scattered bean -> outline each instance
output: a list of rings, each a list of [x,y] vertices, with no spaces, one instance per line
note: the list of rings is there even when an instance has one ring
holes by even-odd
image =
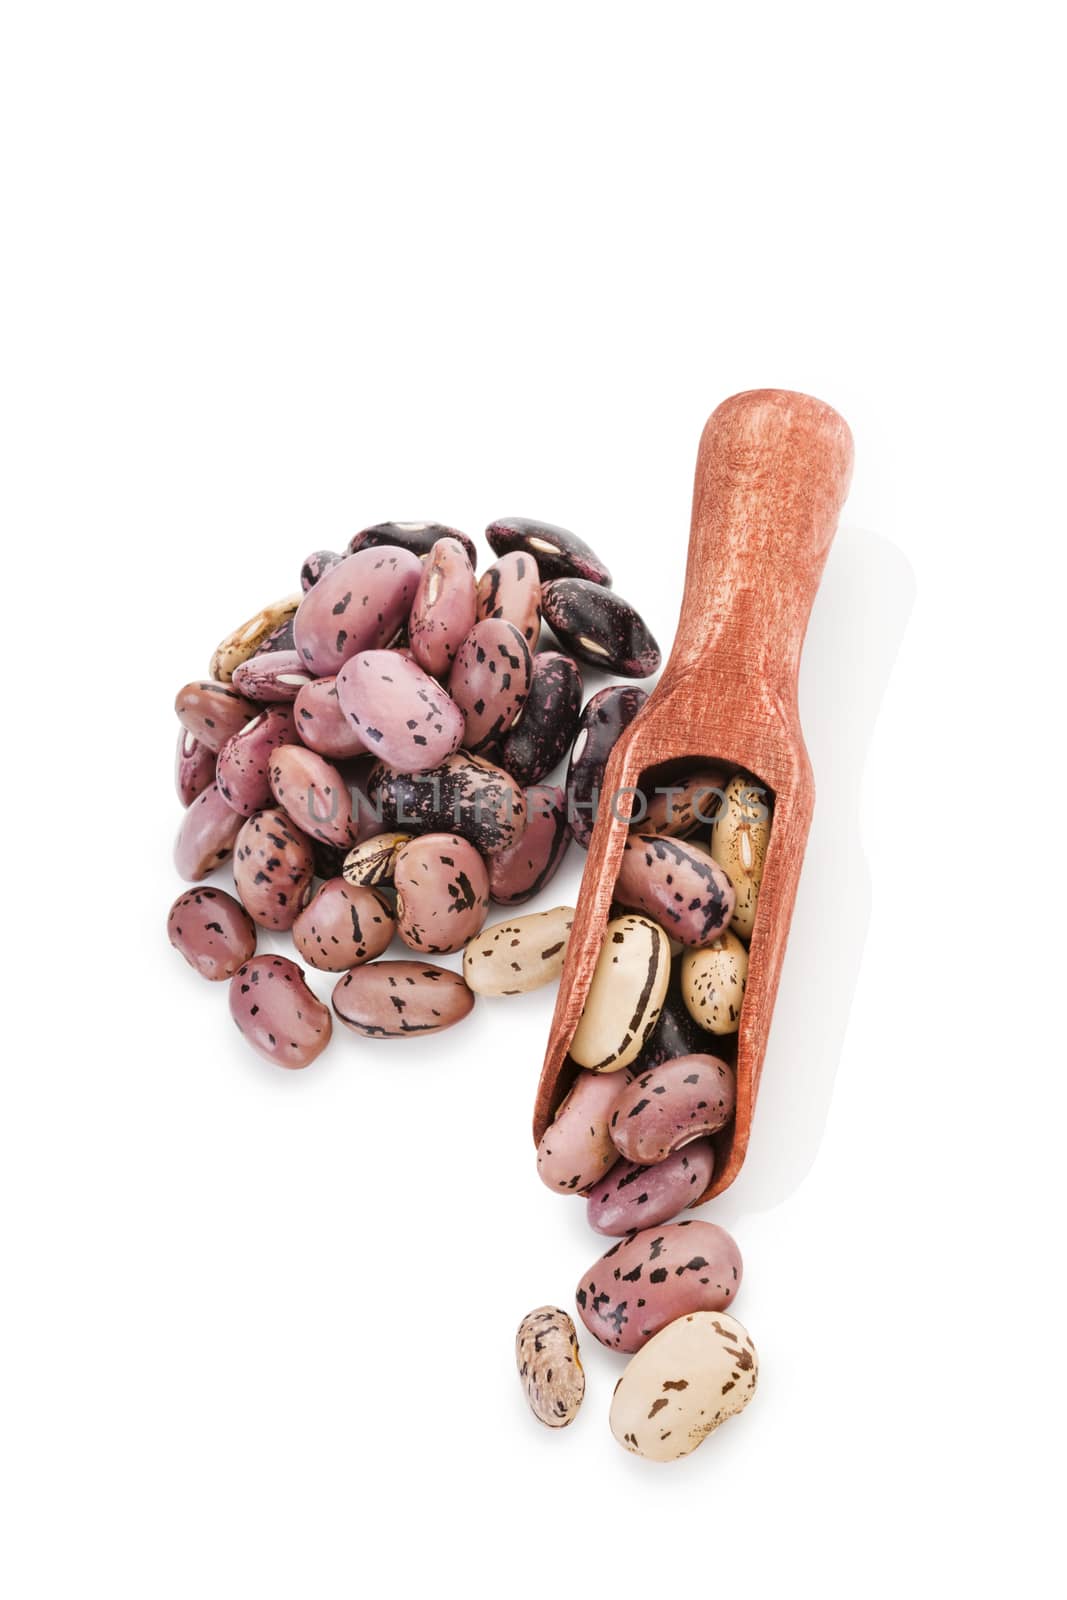
[[[292,709],[287,704],[275,704],[267,707],[227,740],[218,755],[218,786],[229,806],[242,816],[247,817],[271,803],[270,764],[274,752],[279,746],[292,742],[296,736]]]
[[[267,640],[295,614],[300,600],[300,596],[290,596],[266,606],[224,639],[213,653],[209,671],[210,679],[229,683],[236,668],[258,653]]]
[[[530,899],[550,882],[562,861],[571,837],[566,815],[566,801],[562,790],[557,786],[536,785],[525,789],[526,820],[520,835],[512,845],[487,857],[491,898],[500,904],[517,904]]]
[[[500,758],[501,766],[525,786],[537,783],[561,761],[570,747],[578,726],[583,685],[579,667],[568,657],[555,652],[542,652],[533,657],[529,690],[521,716],[504,738]]]
[[[300,574],[301,589],[305,593],[315,586],[323,576],[340,562],[343,556],[339,553],[325,548],[313,552],[303,561]]]
[[[742,1259],[734,1239],[720,1226],[699,1220],[690,1220],[644,1229],[621,1240],[596,1261],[579,1282],[576,1297],[579,1313],[588,1330],[605,1346],[626,1352],[636,1351],[665,1326],[681,1316],[698,1311],[719,1311],[735,1299],[742,1277]]]
[[[510,847],[520,838],[526,821],[525,793],[510,776],[483,758],[460,751],[432,771],[404,774],[378,763],[368,781],[368,795],[386,827],[398,827],[415,832],[457,832],[474,844],[483,857]]]
[[[728,875],[736,891],[736,903],[731,923],[732,930],[744,939],[750,938],[754,927],[756,908],[770,833],[770,812],[767,793],[745,776],[734,776],[726,787],[723,807],[712,831],[711,854]]]
[[[449,678],[449,692],[463,715],[465,728],[461,741],[469,752],[476,754],[496,745],[521,715],[529,689],[532,670],[531,656],[522,635],[514,625],[502,619],[488,619],[476,624],[459,647]]]
[[[228,980],[239,967],[254,954],[256,947],[256,929],[243,907],[230,895],[219,889],[203,887],[184,892],[173,903],[168,918],[168,935],[170,942],[199,975],[210,981]]]
[[[175,710],[182,725],[202,746],[216,754],[227,739],[256,714],[256,707],[229,685],[201,680],[184,685],[175,698]]]
[[[572,1319],[558,1307],[542,1306],[527,1314],[521,1322],[516,1337],[516,1363],[529,1406],[538,1420],[552,1428],[565,1427],[574,1420],[584,1396],[585,1378],[580,1359],[576,1330]]]
[[[346,855],[343,867],[344,880],[354,886],[373,886],[385,883],[392,883],[398,854],[405,844],[414,836],[404,832],[391,832],[372,835],[354,846]]]
[[[609,1236],[619,1236],[668,1221],[688,1206],[700,1200],[710,1184],[714,1170],[714,1150],[710,1139],[697,1139],[654,1165],[644,1165],[621,1159],[590,1192],[587,1199],[587,1219],[594,1230]]]
[[[233,683],[248,699],[263,703],[294,702],[299,692],[312,678],[299,652],[290,650],[260,652],[235,669]]]
[[[647,692],[636,687],[620,685],[609,687],[592,696],[583,710],[571,755],[566,784],[569,822],[573,837],[584,848],[588,847],[600,804],[605,770],[611,754],[623,731],[635,718],[648,700]],[[604,803],[612,804],[614,797],[607,796]]]
[[[406,622],[421,573],[419,558],[403,548],[361,548],[356,554],[347,556],[323,575],[305,595],[295,616],[294,629],[296,646],[311,674],[317,677],[336,674],[349,658],[363,651],[384,648],[390,644]]]
[[[663,1063],[635,1078],[620,1095],[612,1115],[610,1130],[614,1145],[628,1161],[649,1165],[663,1161],[672,1153],[700,1137],[716,1133],[732,1119],[736,1104],[736,1079],[733,1067],[713,1056],[692,1053]]]
[[[542,594],[542,615],[556,636],[578,659],[629,678],[647,677],[658,669],[661,659],[658,645],[637,611],[613,591],[583,579],[562,578],[545,585]]]
[[[517,550],[505,555],[489,567],[477,584],[477,615],[479,619],[503,619],[517,627],[531,651],[535,648],[541,630],[541,582],[536,562],[529,556]]]
[[[615,899],[622,905],[645,912],[685,947],[702,947],[711,944],[727,926],[734,909],[735,893],[725,872],[704,851],[682,840],[641,833],[630,835],[625,845],[615,888]]]
[[[180,876],[191,883],[201,880],[232,855],[243,820],[229,805],[222,795],[216,782],[212,781],[187,808],[175,845],[174,862]]]
[[[728,930],[707,948],[686,951],[682,958],[681,986],[684,1002],[694,1020],[709,1032],[721,1036],[737,1032],[747,978],[748,950],[733,932]]]
[[[468,943],[464,956],[464,979],[476,994],[493,996],[527,993],[557,980],[561,974],[574,915],[573,907],[562,906],[515,919],[485,928]]]
[[[682,1317],[662,1330],[631,1359],[617,1385],[610,1409],[610,1427],[617,1441],[630,1452],[655,1461],[673,1461],[693,1451],[720,1424],[743,1409],[756,1390],[759,1363],[753,1343],[744,1327],[724,1312],[699,1311]]]
[[[438,766],[457,750],[463,738],[464,722],[462,710],[417,663],[389,650],[369,650],[350,657],[337,676],[337,695],[342,710],[363,743],[394,770],[407,773],[420,772]]]
[[[363,529],[350,540],[348,547],[349,553],[359,552],[365,549],[389,546],[400,548],[421,558],[430,554],[434,545],[443,538],[450,538],[460,542],[473,569],[477,564],[477,553],[474,545],[468,536],[451,527],[433,522],[387,522]]]
[[[439,1032],[462,1020],[474,1006],[474,996],[458,974],[428,963],[405,960],[380,960],[348,972],[333,989],[333,1009],[341,1021],[353,1031],[369,1038],[406,1038]]]
[[[294,921],[292,931],[295,947],[310,966],[322,971],[341,972],[371,960],[382,954],[392,940],[396,925],[387,898],[374,889],[349,885],[342,877],[333,877],[325,881]]]
[[[628,1079],[628,1074],[596,1074],[579,1071],[569,1092],[557,1110],[553,1121],[542,1135],[537,1152],[537,1170],[542,1182],[551,1189],[568,1193],[581,1193],[591,1188],[617,1161],[617,1152],[610,1138],[609,1119],[617,1098]]]
[[[285,957],[262,955],[247,961],[231,979],[229,996],[231,1016],[247,1041],[267,1060],[287,1068],[304,1068],[321,1053],[331,1039],[332,1023],[329,1011],[310,990],[298,965]]]
[[[341,709],[336,687],[336,675],[312,680],[300,689],[293,707],[299,739],[316,753],[329,758],[349,758],[363,753],[366,747],[358,732]]]
[[[461,644],[477,620],[476,582],[472,565],[462,544],[454,537],[438,539],[425,560],[411,610],[408,629],[412,657],[424,671],[440,679],[445,679]]]
[[[350,795],[340,771],[317,754],[291,742],[280,746],[272,754],[270,768],[270,787],[274,800],[305,835],[347,849],[354,843]]]
[[[670,949],[665,933],[657,924],[639,916],[625,915],[608,923],[581,1018],[571,1043],[570,1054],[575,1063],[594,1071],[613,1073],[634,1061],[654,1026],[666,994],[670,973]]]
[[[179,730],[175,764],[175,786],[182,805],[187,808],[214,780],[216,771],[216,754],[185,728]]]
[[[261,926],[274,929],[289,929],[310,896],[314,859],[309,841],[281,808],[269,808],[255,814],[240,827],[234,854],[234,877],[238,893],[251,918]]]
[[[489,882],[485,865],[473,845],[459,835],[442,833],[422,835],[403,845],[396,856],[394,871],[397,929],[403,942],[413,949],[429,954],[457,952],[482,928],[489,905]]]
[[[603,586],[611,586],[610,571],[587,543],[568,530],[551,524],[519,518],[507,518],[491,523],[486,530],[486,538],[492,550],[499,556],[514,551],[524,551],[533,556],[537,564],[543,581],[565,577],[578,577]]]

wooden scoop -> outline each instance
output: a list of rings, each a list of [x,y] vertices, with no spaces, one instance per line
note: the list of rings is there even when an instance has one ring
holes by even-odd
[[[814,783],[798,715],[797,686],[800,654],[814,597],[851,477],[852,443],[848,426],[832,408],[809,396],[780,390],[758,390],[735,395],[717,408],[704,428],[698,455],[685,585],[675,645],[656,691],[615,747],[608,765],[536,1099],[533,1136],[538,1142],[578,1070],[568,1055],[597,960],[628,828],[629,805],[622,796],[644,778],[670,782],[681,771],[710,761],[749,772],[773,793],[773,818],[750,950],[747,984],[736,1041],[737,1105],[735,1121],[716,1139],[716,1169],[704,1199],[728,1187],[744,1160],[814,798]],[[733,1041],[707,1034],[707,1053],[729,1058]]]

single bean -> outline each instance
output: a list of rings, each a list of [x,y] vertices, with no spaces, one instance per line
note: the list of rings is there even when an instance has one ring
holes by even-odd
[[[248,819],[240,828],[234,854],[234,876],[238,894],[253,920],[262,927],[282,930],[290,928],[310,896],[314,862],[310,842],[281,808],[267,808]]]
[[[459,647],[448,681],[450,695],[464,717],[463,746],[475,755],[495,746],[521,715],[529,691],[532,669],[531,657],[523,636],[513,624],[502,619],[488,619],[476,624]]]
[[[609,922],[581,1017],[571,1043],[570,1056],[579,1065],[598,1072],[614,1073],[633,1062],[654,1026],[666,994],[670,973],[670,951],[666,936],[660,926],[642,917],[626,915]]]
[[[402,775],[382,763],[374,768],[368,781],[368,796],[385,826],[420,832],[456,832],[467,838],[484,857],[510,847],[520,838],[526,822],[526,802],[524,792],[509,775],[485,759],[460,751],[434,770]]]
[[[284,652],[291,652],[295,649],[294,622],[295,613],[264,639],[256,654],[261,655]]]
[[[487,857],[491,898],[500,904],[517,904],[530,899],[550,882],[561,863],[570,842],[564,793],[558,786],[535,785],[525,789],[526,822],[517,840],[512,845]]]
[[[699,847],[678,839],[641,833],[630,835],[624,848],[615,888],[615,899],[622,905],[644,912],[662,926],[668,935],[687,947],[703,947],[712,943],[728,925],[735,906],[734,890],[725,872]]]
[[[422,569],[418,557],[401,548],[371,548],[346,557],[327,572],[304,596],[293,623],[296,646],[313,677],[336,674],[347,659],[361,652],[390,645],[406,622]]]
[[[233,685],[250,699],[259,702],[294,702],[301,688],[311,681],[312,676],[298,651],[292,650],[263,652],[247,660],[234,671]]]
[[[390,832],[372,835],[354,846],[346,855],[343,867],[344,880],[354,886],[372,886],[384,883],[392,883],[398,854],[405,844],[415,836],[405,832]]]
[[[323,576],[340,562],[342,558],[341,553],[326,549],[319,549],[311,553],[301,565],[300,578],[302,592],[306,593],[318,583]]]
[[[714,1170],[714,1149],[710,1139],[697,1139],[654,1165],[637,1164],[626,1160],[619,1161],[589,1193],[587,1201],[587,1219],[594,1230],[609,1236],[623,1236],[632,1231],[668,1221],[688,1206],[700,1200],[710,1184]]]
[[[458,749],[463,739],[464,715],[445,690],[416,663],[390,650],[368,650],[352,656],[338,672],[336,685],[340,708],[364,744],[397,772],[414,773],[437,767]]]
[[[457,540],[463,548],[473,569],[478,565],[476,547],[468,536],[451,527],[433,522],[387,522],[363,529],[350,540],[348,547],[349,553],[385,546],[398,547],[421,558],[428,556],[437,542],[444,538]]]
[[[256,929],[243,907],[230,895],[219,889],[203,887],[181,893],[171,907],[167,925],[169,941],[199,975],[210,981],[229,979],[239,967],[254,954],[256,947]]]
[[[297,744],[281,744],[272,754],[269,774],[271,794],[276,802],[304,834],[329,844],[348,849],[354,842],[349,792],[341,772],[317,754]]]
[[[174,863],[180,876],[190,882],[201,880],[232,855],[243,820],[226,802],[216,782],[212,781],[189,806],[185,813],[175,846]]]
[[[720,938],[706,948],[685,951],[681,966],[681,989],[685,1004],[694,1020],[703,1028],[716,1035],[729,1035],[738,1031],[748,968],[748,951],[739,938],[728,929]]]
[[[517,627],[531,651],[535,648],[541,630],[541,582],[536,562],[528,555],[518,550],[503,556],[486,570],[477,585],[477,615],[479,619],[503,619]]]
[[[273,602],[262,609],[223,639],[212,656],[209,672],[210,679],[229,683],[235,669],[259,652],[267,640],[294,615],[301,598],[296,595]]]
[[[685,1055],[703,1052],[707,1044],[707,1034],[690,1015],[680,991],[678,964],[673,967],[668,990],[657,1023],[632,1067],[632,1074],[636,1076],[663,1062]]]
[[[474,571],[463,545],[454,537],[437,540],[425,560],[409,617],[408,632],[412,657],[424,671],[442,680],[446,677],[461,643],[477,620],[477,595]]]
[[[570,658],[556,652],[542,652],[533,657],[529,691],[519,721],[506,733],[501,748],[500,765],[525,786],[537,783],[564,758],[575,736],[579,721],[583,685],[580,669]]]
[[[628,1073],[600,1074],[580,1071],[538,1144],[537,1170],[542,1182],[551,1189],[568,1193],[581,1193],[590,1189],[617,1161],[617,1153],[610,1137],[609,1120],[617,1098],[628,1079]]]
[[[585,1394],[585,1378],[580,1359],[576,1330],[572,1319],[558,1307],[542,1306],[527,1314],[520,1324],[516,1337],[516,1363],[529,1406],[538,1420],[552,1428],[564,1427],[574,1420]]]
[[[472,844],[456,834],[439,833],[420,836],[403,845],[396,857],[393,876],[396,893],[397,932],[408,947],[427,954],[459,951],[481,928],[489,907],[489,882],[485,865]]]
[[[364,753],[366,746],[356,730],[341,709],[336,688],[336,675],[312,680],[301,688],[295,701],[294,714],[300,740],[310,749],[323,756],[331,758],[348,758]]]
[[[561,578],[547,584],[542,593],[542,615],[556,636],[570,652],[581,660],[631,679],[647,677],[659,668],[661,657],[657,643],[636,609],[612,591],[583,579]]]
[[[568,530],[551,524],[519,518],[507,518],[491,523],[486,530],[487,540],[495,554],[501,556],[514,551],[522,551],[534,556],[543,582],[562,577],[578,577],[603,586],[610,586],[612,580],[609,570],[587,543]]]
[[[736,1078],[733,1068],[716,1057],[704,1054],[691,1054],[665,1062],[634,1078],[617,1100],[609,1128],[615,1146],[628,1161],[647,1165],[658,1163],[697,1138],[716,1133],[732,1119],[736,1105]]]
[[[296,736],[292,708],[285,704],[274,704],[265,708],[225,743],[218,755],[218,782],[221,793],[234,811],[246,818],[271,803],[270,764],[274,751],[280,746],[292,742]]]
[[[621,1240],[593,1264],[580,1280],[576,1295],[579,1313],[588,1330],[607,1347],[627,1352],[635,1352],[666,1325],[692,1312],[721,1310],[734,1301],[742,1276],[742,1258],[733,1237],[719,1226],[700,1220],[690,1220],[644,1229]]]
[[[673,782],[664,780],[647,796],[644,807],[638,802],[634,810],[631,826],[642,833],[685,838],[714,822],[723,798],[723,787],[729,774],[725,767],[706,766]]]
[[[406,1038],[439,1032],[462,1020],[474,1006],[474,996],[458,974],[428,963],[408,960],[380,960],[348,972],[333,989],[333,1009],[341,1021],[353,1031],[369,1038]]]
[[[466,982],[475,993],[494,996],[527,993],[558,979],[562,971],[574,915],[573,907],[562,906],[484,928],[466,946],[463,968]]]
[[[175,710],[182,725],[203,746],[216,754],[229,737],[247,723],[256,713],[256,707],[228,684],[202,680],[188,683],[178,692],[175,701]]]
[[[742,938],[749,939],[753,930],[771,825],[769,797],[766,791],[752,780],[739,775],[731,779],[725,790],[724,804],[712,831],[711,854],[728,875],[736,890],[736,902],[731,924],[732,930]]]
[[[391,942],[396,926],[388,899],[374,889],[349,885],[342,877],[332,877],[324,883],[294,921],[292,928],[294,944],[305,961],[317,970],[341,972],[380,956]]]
[[[269,1061],[287,1068],[304,1068],[319,1055],[329,1042],[332,1034],[332,1021],[328,1008],[320,1002],[307,985],[300,967],[287,958],[262,954],[245,963],[231,979],[229,998],[231,1015],[241,1033],[257,1052]]]
[[[175,785],[178,796],[183,806],[188,807],[214,780],[216,772],[216,754],[185,728],[179,730],[175,764]]]
[[[609,758],[623,731],[635,718],[647,702],[648,696],[644,689],[616,684],[594,694],[584,708],[571,754],[566,783],[568,818],[573,837],[584,848],[588,847],[600,804],[605,771]],[[605,796],[604,803],[614,804],[617,797]],[[625,815],[620,801],[618,814]]]
[[[724,1421],[741,1411],[755,1392],[758,1375],[758,1360],[753,1342],[744,1327],[728,1314],[702,1311],[685,1316],[664,1328],[631,1359],[617,1384],[610,1408],[610,1426],[615,1439],[630,1452],[655,1461],[673,1461],[693,1451]]]

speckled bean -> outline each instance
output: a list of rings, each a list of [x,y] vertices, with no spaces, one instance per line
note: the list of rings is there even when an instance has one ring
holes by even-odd
[[[533,656],[530,686],[523,711],[518,721],[505,736],[501,746],[500,765],[525,786],[537,783],[563,759],[572,744],[579,722],[583,685],[580,669],[570,658],[556,652],[543,652]]]
[[[596,1261],[580,1280],[576,1295],[579,1313],[588,1330],[606,1347],[627,1352],[637,1351],[664,1326],[687,1314],[699,1311],[719,1311],[734,1302],[742,1278],[742,1261],[735,1240],[718,1225],[694,1219],[644,1229],[621,1240]]]
[[[582,1014],[571,1043],[570,1056],[578,1065],[601,1073],[615,1073],[635,1060],[658,1017],[670,978],[670,950],[666,935],[658,925],[643,917],[627,915],[608,922]]]
[[[477,567],[477,553],[474,544],[467,535],[451,527],[433,522],[386,522],[363,529],[350,540],[348,547],[349,553],[385,546],[397,547],[423,558],[430,553],[435,543],[444,538],[450,538],[458,541],[466,553],[472,568]]]
[[[175,845],[174,864],[180,876],[190,882],[200,881],[232,855],[243,820],[226,802],[216,782],[212,781],[187,808]]]
[[[264,639],[256,654],[260,655],[283,652],[291,652],[295,650],[294,626],[295,613]]]
[[[426,773],[402,774],[380,763],[374,768],[368,781],[368,794],[386,827],[398,827],[415,832],[457,832],[474,844],[483,857],[508,848],[520,838],[526,822],[526,800],[524,792],[508,774],[484,759],[459,751],[440,766]]]
[[[318,583],[322,577],[340,562],[343,557],[341,553],[326,549],[321,549],[313,551],[303,562],[300,571],[301,592],[306,593]]]
[[[541,582],[536,562],[527,554],[515,550],[503,556],[486,570],[477,584],[477,615],[479,619],[503,619],[517,627],[531,651],[535,648],[541,630]]]
[[[626,677],[639,678],[648,676],[658,669],[661,659],[658,645],[637,610],[612,591],[583,579],[563,578],[547,584],[542,591],[542,610],[544,619],[567,649],[581,660]]]
[[[463,713],[442,687],[412,660],[390,650],[371,650],[355,654],[338,672],[336,685],[340,708],[365,745],[394,770],[406,773],[419,772],[438,766],[459,748],[464,730]]]
[[[413,659],[428,673],[444,681],[462,642],[477,620],[477,596],[474,572],[463,545],[453,537],[439,539],[425,560],[409,618],[408,635]]]
[[[705,949],[685,951],[681,965],[681,990],[685,1004],[694,1020],[704,1029],[719,1036],[732,1034],[738,1031],[748,968],[748,951],[736,934],[729,930]]]
[[[300,602],[300,595],[292,595],[269,604],[224,638],[213,654],[209,670],[210,679],[229,683],[236,668],[258,653],[267,640],[294,615]]]
[[[564,577],[578,577],[600,585],[611,586],[611,574],[606,566],[587,543],[567,529],[538,521],[518,518],[504,518],[491,523],[486,530],[486,538],[492,550],[499,556],[515,551],[526,552],[535,558],[543,582]]]
[[[372,886],[393,882],[396,859],[402,847],[414,836],[405,832],[390,832],[371,835],[352,848],[345,857],[343,871],[344,880],[354,886]]]
[[[695,1312],[671,1323],[646,1344],[630,1361],[615,1389],[610,1411],[610,1426],[615,1439],[630,1452],[655,1461],[677,1460],[697,1448],[720,1424],[743,1409],[754,1393],[759,1372],[755,1347],[744,1326],[723,1312]]]
[[[257,708],[231,686],[213,681],[200,680],[187,683],[178,693],[175,700],[175,711],[184,729],[209,751],[217,753],[226,740],[256,714]]]
[[[347,848],[354,843],[350,796],[344,779],[337,769],[317,754],[297,744],[290,743],[278,746],[272,754],[269,773],[271,794],[276,802],[304,834],[332,845]]]
[[[455,834],[424,834],[403,845],[396,857],[394,875],[398,935],[409,948],[428,954],[459,951],[481,928],[489,907],[488,873],[480,855],[467,840]]]
[[[530,1409],[541,1422],[552,1428],[564,1427],[574,1420],[584,1398],[585,1378],[580,1359],[576,1330],[572,1319],[558,1307],[542,1306],[528,1313],[519,1326],[516,1337],[516,1363]]]
[[[179,731],[175,762],[175,785],[178,796],[183,806],[187,807],[212,783],[216,773],[216,754],[185,728]]]
[[[388,947],[395,931],[395,921],[387,898],[374,889],[349,885],[342,877],[334,877],[324,882],[293,923],[292,932],[295,947],[309,965],[321,971],[341,972],[376,958]]]
[[[571,1088],[557,1110],[554,1119],[542,1136],[537,1148],[537,1170],[542,1182],[551,1189],[567,1193],[581,1193],[591,1188],[617,1161],[617,1152],[610,1138],[609,1119],[618,1096],[628,1080],[628,1073],[596,1074],[582,1071],[578,1073]]]
[[[256,947],[256,929],[245,910],[233,897],[220,889],[201,887],[182,893],[174,902],[169,913],[167,928],[170,942],[199,976],[212,981],[228,980],[240,966],[254,954]]]
[[[290,928],[310,896],[314,859],[309,841],[281,808],[269,808],[255,814],[241,826],[234,853],[234,879],[241,901],[255,922],[263,927],[282,930]]]
[[[502,619],[489,618],[476,624],[459,646],[448,681],[449,693],[463,715],[465,730],[462,736],[464,747],[472,753],[483,752],[498,743],[521,715],[529,691],[532,669],[530,653],[523,636],[513,624]]]
[[[307,985],[300,967],[289,959],[273,955],[259,955],[245,963],[231,979],[229,997],[231,1015],[241,1033],[257,1052],[269,1061],[287,1068],[304,1068],[319,1055],[329,1042],[332,1034],[332,1021],[328,1008],[320,1002]]]
[[[233,810],[246,818],[271,803],[270,762],[276,747],[293,741],[296,735],[292,710],[287,704],[269,705],[228,740],[218,755],[218,782],[221,793]]]
[[[317,677],[336,674],[347,659],[360,652],[389,646],[406,622],[422,569],[418,557],[401,548],[370,548],[348,556],[324,574],[304,596],[293,623],[296,646],[311,673]]]
[[[710,1184],[714,1169],[714,1150],[710,1139],[700,1139],[686,1145],[655,1165],[642,1165],[621,1159],[590,1192],[587,1201],[587,1219],[594,1230],[608,1236],[623,1236],[634,1230],[658,1225],[671,1219],[688,1206],[700,1200]]]
[[[408,960],[379,960],[348,972],[333,989],[333,1009],[341,1021],[353,1031],[367,1038],[407,1038],[440,1032],[462,1020],[474,1006],[474,996],[458,974],[428,963]]]
[[[723,798],[723,787],[729,774],[726,768],[708,766],[674,780],[662,779],[647,796],[645,807],[635,806],[632,827],[641,833],[665,836],[686,837],[713,822]]]
[[[607,762],[624,729],[631,723],[647,702],[648,696],[645,691],[632,686],[616,685],[605,689],[592,696],[583,710],[571,755],[566,784],[568,817],[573,837],[583,848],[587,848],[596,819]],[[604,804],[611,804],[611,797],[604,796]]]
[[[693,1140],[716,1133],[732,1119],[736,1105],[736,1078],[732,1066],[708,1054],[691,1054],[668,1061],[637,1076],[621,1093],[611,1117],[610,1130],[613,1143],[626,1160],[647,1165],[660,1162]]]
[[[557,786],[534,785],[525,790],[526,821],[522,831],[515,843],[487,858],[491,898],[501,904],[518,904],[530,899],[550,882],[560,865],[569,845],[571,836],[566,816],[566,802],[562,789]]]
[[[711,854],[729,876],[736,892],[736,902],[731,924],[732,930],[746,940],[751,938],[771,826],[769,797],[766,790],[749,778],[738,775],[731,779],[725,790],[724,804],[712,830]]]
[[[735,893],[725,872],[700,847],[675,838],[631,833],[624,848],[615,888],[617,903],[643,912],[661,925],[670,937],[686,947],[703,947],[712,943],[727,926],[734,909]]]
[[[328,676],[310,682],[301,688],[294,704],[294,715],[300,740],[310,749],[323,756],[333,759],[345,759],[361,754],[366,748],[358,733],[341,710],[336,688],[336,676]]]
[[[292,703],[301,689],[311,681],[312,675],[297,650],[285,650],[262,652],[241,664],[234,672],[233,683],[248,699],[262,703]]]
[[[681,994],[679,978],[679,963],[674,964],[668,989],[658,1020],[632,1067],[634,1077],[662,1062],[685,1055],[703,1052],[708,1042],[706,1033],[691,1017]]]
[[[562,971],[574,915],[573,907],[561,906],[484,928],[468,943],[464,956],[463,972],[468,985],[476,994],[497,996],[527,993],[558,979]]]

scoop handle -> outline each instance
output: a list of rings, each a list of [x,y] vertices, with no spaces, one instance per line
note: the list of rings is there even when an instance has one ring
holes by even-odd
[[[852,438],[846,422],[830,406],[805,394],[766,388],[740,393],[723,402],[707,420],[699,446],[684,593],[675,644],[663,676],[663,688],[697,671],[710,675],[709,691],[722,682],[726,665],[731,683],[751,676],[795,710],[800,654],[813,601],[852,473]]]

